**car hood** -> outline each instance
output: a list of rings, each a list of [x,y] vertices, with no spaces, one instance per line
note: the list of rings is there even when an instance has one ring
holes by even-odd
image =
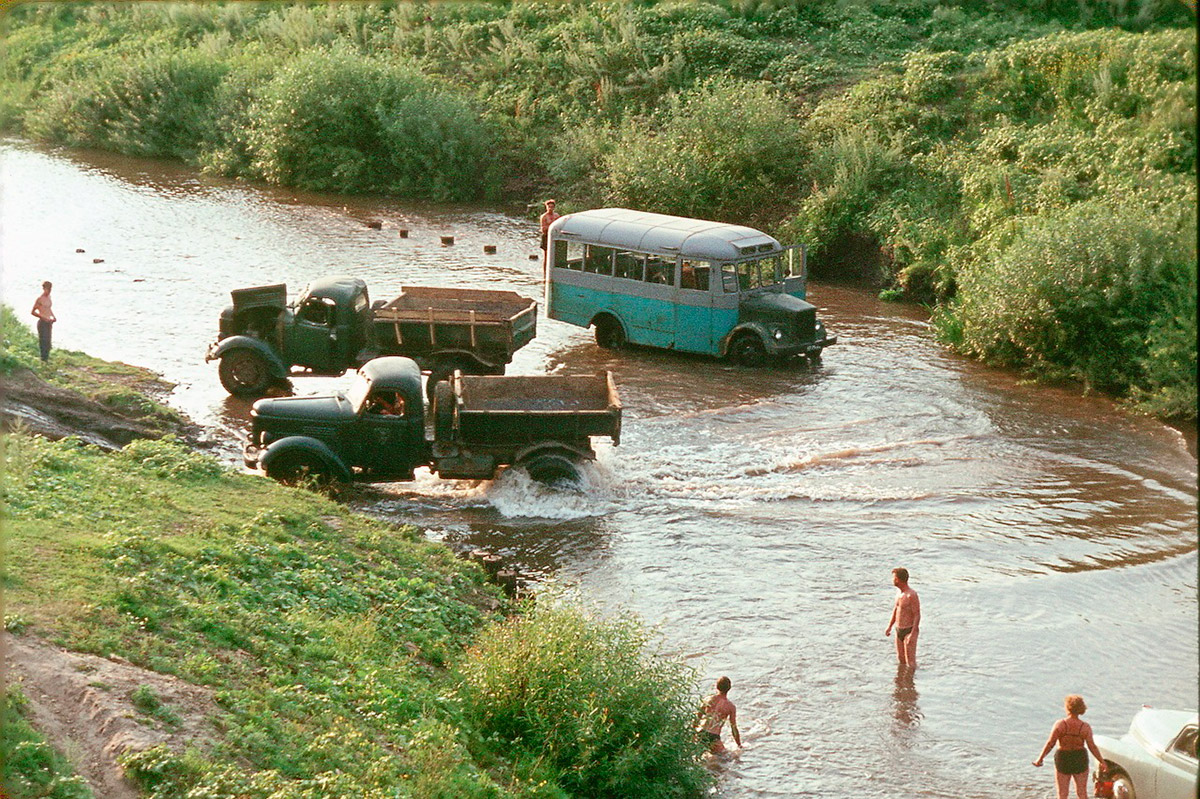
[[[1168,710],[1153,708],[1143,708],[1135,717],[1130,727],[1129,735],[1147,749],[1157,753],[1163,753],[1186,724],[1196,722],[1198,713],[1191,711]]]
[[[351,404],[342,393],[330,395],[260,399],[253,406],[252,413],[262,421],[277,419],[310,420],[325,422],[335,422],[355,418],[355,412]]]

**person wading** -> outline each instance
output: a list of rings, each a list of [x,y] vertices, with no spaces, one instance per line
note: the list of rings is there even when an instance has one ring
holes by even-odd
[[[739,731],[736,720],[736,706],[728,698],[727,694],[731,687],[731,680],[726,676],[721,676],[716,683],[716,693],[707,698],[697,716],[697,731],[709,746],[709,751],[715,754],[727,752],[722,740],[721,731],[724,723],[727,718],[733,738],[738,747],[742,747]]]
[[[899,591],[884,636],[890,636],[893,628],[896,627],[896,650],[899,663],[909,668],[916,668],[916,651],[920,620],[920,602],[917,594],[908,584],[909,574],[906,568],[897,568],[892,570],[893,584]]]
[[[1106,772],[1106,762],[1094,741],[1091,726],[1079,718],[1088,708],[1080,695],[1068,695],[1063,702],[1068,716],[1056,722],[1043,749],[1033,765],[1040,768],[1046,755],[1057,743],[1054,761],[1057,799],[1067,799],[1070,783],[1074,779],[1078,799],[1086,799],[1089,764],[1087,752],[1089,748],[1098,761],[1098,768],[1101,773]]]

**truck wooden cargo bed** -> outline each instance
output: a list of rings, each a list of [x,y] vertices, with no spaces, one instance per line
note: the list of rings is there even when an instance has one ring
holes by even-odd
[[[450,288],[414,287],[403,289],[399,296],[374,311],[375,333],[383,351],[397,349],[410,357],[426,352],[439,352],[458,349],[475,353],[494,363],[508,363],[513,353],[536,336],[536,302],[509,291]]]
[[[455,439],[465,445],[490,449],[514,448],[536,441],[557,440],[565,443],[586,442],[590,436],[610,437],[615,444],[619,443],[621,420],[621,404],[610,372],[587,376],[545,376],[499,377],[459,375],[451,381],[451,409],[438,408],[439,425],[449,425]]]

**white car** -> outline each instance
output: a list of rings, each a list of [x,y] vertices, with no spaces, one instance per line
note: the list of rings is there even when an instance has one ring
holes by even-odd
[[[1118,739],[1095,734],[1094,739],[1110,770],[1103,777],[1096,775],[1095,796],[1116,799],[1197,799],[1197,758],[1198,713],[1190,711],[1164,710],[1143,706],[1133,720],[1127,733]]]

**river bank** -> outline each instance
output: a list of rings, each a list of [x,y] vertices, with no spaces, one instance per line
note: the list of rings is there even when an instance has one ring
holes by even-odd
[[[6,408],[32,403],[40,418],[9,417],[6,444],[4,658],[6,677],[3,789],[10,799],[203,795],[207,797],[450,796],[543,797],[623,795],[698,796],[711,781],[689,730],[696,686],[687,669],[655,655],[651,640],[630,620],[607,621],[549,597],[520,612],[486,581],[483,571],[409,525],[396,525],[353,512],[323,496],[238,473],[169,434],[192,429],[185,418],[157,428],[64,386],[87,385],[97,394],[164,389],[149,373],[57,350],[40,377],[20,364],[36,346],[28,331],[5,326]],[[44,418],[55,421],[47,436],[31,432]]]

